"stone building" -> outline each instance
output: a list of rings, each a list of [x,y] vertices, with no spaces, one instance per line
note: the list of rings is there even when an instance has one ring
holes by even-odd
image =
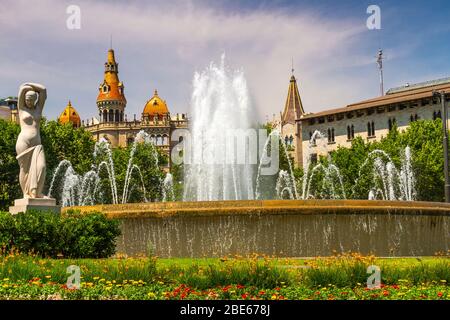
[[[296,119],[297,127],[300,128],[303,153],[300,159],[296,164],[302,166],[306,165],[309,156],[311,161],[316,161],[318,156],[325,155],[334,150],[339,146],[349,147],[353,139],[359,136],[368,142],[378,140],[386,136],[395,124],[399,130],[404,130],[414,121],[425,119],[432,119],[441,118],[441,105],[440,98],[433,95],[435,91],[443,91],[449,95],[446,95],[446,103],[450,100],[450,77],[421,83],[394,88],[387,91],[385,95],[372,99],[351,104],[341,108],[328,110],[315,113],[304,114]],[[313,139],[310,153],[306,151],[316,130],[320,131],[322,138]]]
[[[119,80],[118,73],[118,64],[115,59],[114,52],[111,48],[107,55],[107,62],[105,63],[104,78],[98,89],[97,104],[99,119],[93,118],[86,121],[82,121],[81,125],[93,134],[95,140],[105,139],[110,142],[113,147],[125,147],[133,143],[135,137],[139,131],[143,130],[149,134],[155,145],[169,155],[172,148],[177,142],[171,142],[170,138],[173,131],[178,128],[188,128],[188,120],[186,114],[181,114],[171,115],[166,101],[161,98],[155,90],[153,95],[144,105],[140,119],[138,119],[135,114],[132,120],[127,119],[126,110],[127,101],[125,97],[124,83]]]
[[[0,119],[1,119],[18,123],[18,114],[17,107],[18,101],[17,97],[9,97],[4,99],[0,99]]]

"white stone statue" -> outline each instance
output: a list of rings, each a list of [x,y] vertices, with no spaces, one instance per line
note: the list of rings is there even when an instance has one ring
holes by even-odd
[[[40,135],[40,122],[45,101],[47,97],[46,89],[42,84],[29,83],[25,83],[20,86],[18,97],[18,112],[20,123],[21,131],[18,137],[16,145],[17,158],[20,168],[20,174],[19,179],[21,188],[25,199],[34,198],[45,198],[42,192],[44,186],[46,171],[46,161]]]

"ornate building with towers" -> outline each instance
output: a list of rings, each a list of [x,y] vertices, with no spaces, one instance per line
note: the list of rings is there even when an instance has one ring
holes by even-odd
[[[188,119],[186,114],[181,114],[171,115],[167,102],[161,98],[156,90],[154,90],[153,96],[145,102],[139,119],[134,115],[132,120],[127,119],[126,109],[127,103],[125,96],[124,86],[123,82],[119,80],[119,75],[118,64],[115,59],[114,50],[110,49],[107,54],[107,60],[104,66],[104,78],[98,88],[98,94],[96,103],[98,110],[98,119],[94,118],[80,122],[82,126],[93,134],[95,140],[105,139],[110,142],[113,147],[125,147],[133,143],[135,137],[139,131],[143,130],[150,135],[151,139],[156,146],[169,155],[172,148],[177,142],[172,143],[170,139],[173,130],[188,127]]]

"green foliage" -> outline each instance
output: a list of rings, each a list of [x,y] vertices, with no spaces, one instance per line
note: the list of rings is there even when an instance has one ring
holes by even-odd
[[[167,166],[168,162],[168,157],[157,148],[151,144],[137,143],[132,164],[137,166],[140,171],[133,170],[127,202],[142,202],[144,199],[144,188],[141,186],[143,181],[148,201],[155,201],[160,200],[161,190],[161,184],[165,175],[161,167]],[[118,190],[119,199],[122,200],[123,191],[126,175],[126,171],[129,161],[132,144],[125,148],[116,148],[112,150],[112,153]],[[109,185],[107,172],[103,170],[102,175],[103,190],[109,190]],[[109,192],[107,192],[103,199],[104,203],[112,203]],[[158,158],[158,165],[156,165],[155,156]],[[104,160],[101,156],[98,161]],[[142,181],[140,176],[139,171],[142,175]]]
[[[117,236],[120,235],[119,222],[116,220],[108,219],[104,214],[98,213],[81,214],[73,211],[69,212],[67,216],[62,217],[61,215],[51,212],[31,211],[30,212],[13,215],[3,212],[0,213],[0,245],[4,253],[8,253],[12,250],[16,250],[21,253],[28,254],[37,254],[44,257],[56,257],[60,255],[72,258],[94,258],[107,257],[113,254],[115,250],[115,241]]]
[[[358,137],[353,140],[350,148],[339,147],[331,155],[332,162],[337,166],[342,174],[347,197],[359,199],[367,199],[370,187],[373,184],[374,178],[370,170],[372,162],[370,160],[365,163],[369,153],[374,150],[379,149],[385,151],[393,161],[396,166],[399,167],[403,151],[408,145],[411,149],[413,171],[416,177],[416,186],[417,200],[430,201],[443,201],[444,197],[443,187],[444,183],[443,162],[442,129],[442,122],[439,118],[435,120],[424,120],[412,122],[406,130],[401,132],[394,128],[387,136],[376,142],[365,142],[362,138]]]
[[[183,299],[312,299],[316,300],[395,299],[450,299],[450,265],[447,257],[438,257],[421,259],[409,258],[378,259],[357,255],[304,260],[298,259],[211,259],[157,259],[153,257],[146,258],[106,259],[43,259],[31,256],[12,254],[0,258],[0,299]],[[71,265],[78,265],[82,273],[81,289],[77,290],[69,290],[65,285],[68,275],[65,270]],[[380,289],[367,289],[367,267],[373,264],[380,266],[382,283]]]
[[[85,172],[90,170],[92,162],[92,156],[94,149],[95,143],[90,132],[84,130],[84,128],[75,128],[69,123],[62,125],[56,121],[41,121],[41,137],[45,152],[46,157],[48,178],[52,175],[53,169],[57,166],[59,162],[65,159],[70,161],[76,172]],[[47,179],[47,183],[49,183],[50,179]]]
[[[64,159],[69,160],[77,172],[84,172],[90,169],[95,142],[92,138],[91,134],[82,128],[73,128],[71,124],[62,125],[54,121],[45,121],[44,118],[41,122],[41,138],[46,158],[47,168],[47,173],[45,190],[48,190],[53,172],[59,162]],[[15,145],[21,128],[18,124],[8,121],[0,120],[0,210],[7,210],[14,200],[22,197],[21,191],[18,179],[19,175],[19,166],[15,157],[16,155]]]
[[[11,205],[14,199],[21,198],[21,192],[18,178],[19,176],[19,166],[15,157],[16,155],[15,145],[20,129],[19,125],[11,122],[0,119],[0,197],[0,210],[7,209],[9,205]]]

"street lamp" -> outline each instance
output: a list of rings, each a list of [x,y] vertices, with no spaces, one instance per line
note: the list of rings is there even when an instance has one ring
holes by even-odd
[[[449,169],[448,146],[448,138],[447,121],[448,117],[447,112],[445,96],[445,91],[436,92],[438,91],[433,91],[433,97],[439,97],[441,102],[442,113],[443,133],[443,138],[444,160],[444,170],[445,184],[444,188],[445,196],[445,200],[448,204],[450,201],[450,190]]]

